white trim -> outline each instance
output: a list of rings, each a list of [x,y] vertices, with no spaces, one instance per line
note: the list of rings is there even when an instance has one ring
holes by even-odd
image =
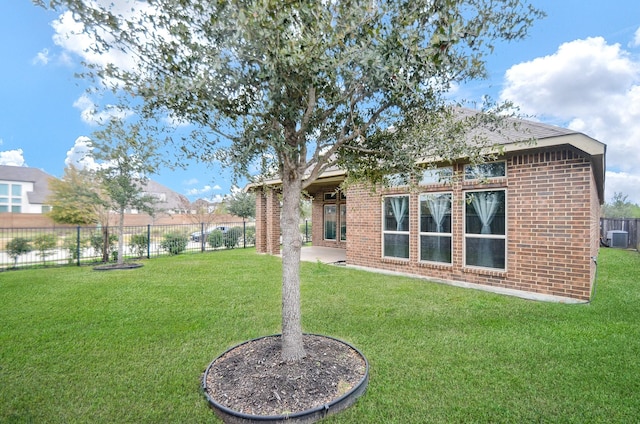
[[[462,217],[463,221],[463,228],[462,232],[463,242],[463,267],[471,270],[475,269],[480,270],[487,270],[501,272],[506,272],[508,269],[508,217],[508,201],[507,188],[492,188],[488,189],[470,189],[462,191],[464,208]],[[505,220],[504,224],[505,228],[504,235],[495,234],[472,234],[468,235],[466,225],[466,211],[469,206],[468,202],[466,201],[468,193],[479,192],[488,192],[491,191],[504,191],[504,204]],[[467,264],[466,245],[468,236],[471,238],[484,238],[494,240],[504,240],[504,268],[493,268]]]

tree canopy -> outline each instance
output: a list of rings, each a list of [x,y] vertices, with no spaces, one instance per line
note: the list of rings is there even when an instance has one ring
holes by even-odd
[[[602,215],[606,218],[640,218],[640,205],[632,203],[628,199],[628,195],[626,195],[621,192],[615,192],[610,202],[605,203],[602,207]]]

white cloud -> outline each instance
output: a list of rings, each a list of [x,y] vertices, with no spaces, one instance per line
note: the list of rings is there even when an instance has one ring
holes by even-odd
[[[91,125],[97,125],[104,124],[112,118],[125,119],[133,115],[132,111],[123,109],[108,105],[102,110],[98,110],[98,106],[85,94],[82,94],[73,104],[73,106],[80,110],[81,117],[84,122]]]
[[[27,166],[24,158],[22,149],[15,149],[13,150],[0,152],[0,165],[11,166]]]
[[[37,55],[32,59],[32,63],[35,64],[46,65],[50,62],[49,50],[45,48],[44,49],[37,53]]]
[[[79,169],[97,170],[99,166],[95,161],[91,154],[92,149],[90,137],[81,136],[76,139],[73,147],[67,151],[65,162],[66,166],[72,165]]]
[[[636,31],[634,35],[634,38],[630,44],[631,47],[636,47],[640,46],[640,26]]]
[[[607,170],[614,176],[606,181],[606,198],[610,199],[617,187],[626,187],[624,193],[635,199],[640,198],[640,184],[623,184],[621,180],[640,181],[640,127],[640,63],[617,44],[609,45],[601,36],[562,44],[554,54],[512,66],[505,74],[505,84],[500,99],[513,101],[523,113],[534,115],[543,120],[556,123],[581,132],[607,144]]]
[[[218,185],[213,186],[207,185],[204,186],[200,188],[193,188],[186,191],[187,196],[200,196],[205,195],[214,191],[218,191],[222,188]]]
[[[183,184],[189,186],[191,186],[195,185],[199,183],[199,180],[196,178],[191,178],[191,179],[183,181]]]
[[[638,191],[638,187],[640,187],[640,175],[636,175],[623,172],[619,172],[607,171],[606,176],[607,194],[606,201],[610,202],[614,193],[619,192],[628,195],[627,201],[640,205],[640,191]]]

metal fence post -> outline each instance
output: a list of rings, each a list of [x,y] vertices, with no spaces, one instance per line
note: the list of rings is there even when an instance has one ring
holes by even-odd
[[[308,237],[308,219],[305,219],[305,243],[308,242],[309,238]]]
[[[147,259],[150,259],[150,244],[151,246],[150,229],[151,225],[149,223],[147,226]]]

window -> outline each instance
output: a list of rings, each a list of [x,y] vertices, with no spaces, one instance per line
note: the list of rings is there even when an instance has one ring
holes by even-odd
[[[6,212],[21,213],[22,197],[22,186],[19,184],[8,184],[4,183],[0,185],[0,212]]]
[[[467,192],[465,198],[465,265],[498,269],[506,269],[506,198],[504,190],[495,190],[493,191],[479,191]]]
[[[420,260],[433,262],[448,263],[452,263],[452,219],[451,215],[452,193],[431,193],[420,195]]]
[[[444,168],[428,169],[423,171],[421,180],[420,181],[420,185],[434,184],[451,183],[453,176],[453,167],[442,167]]]
[[[464,179],[467,180],[483,179],[505,177],[506,175],[506,162],[502,161],[498,162],[485,163],[476,165],[468,164],[464,166]]]
[[[408,176],[403,174],[393,174],[391,175],[386,175],[385,180],[386,184],[390,187],[401,187],[408,186],[410,182],[410,180]]]
[[[336,230],[337,220],[336,209],[336,205],[324,205],[324,240],[336,240]]]
[[[346,205],[344,204],[340,204],[342,205],[339,205],[340,237],[340,241],[346,241]]]
[[[409,196],[404,195],[402,196],[390,196],[384,198],[383,208],[383,256],[409,259]]]

